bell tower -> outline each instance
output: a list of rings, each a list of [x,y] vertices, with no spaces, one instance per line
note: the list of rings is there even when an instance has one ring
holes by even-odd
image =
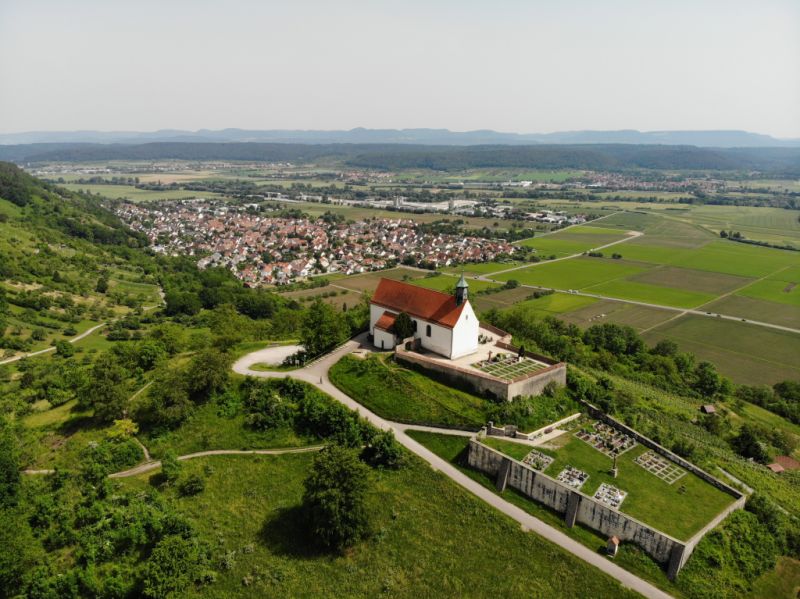
[[[465,279],[463,272],[456,286],[456,305],[460,306],[466,301],[468,300],[468,284]]]

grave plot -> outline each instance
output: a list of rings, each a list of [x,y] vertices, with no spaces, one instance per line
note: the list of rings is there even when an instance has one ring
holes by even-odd
[[[554,458],[536,450],[532,450],[522,459],[523,463],[527,464],[539,471],[543,471],[549,467],[554,460]]]
[[[628,493],[606,483],[602,483],[595,493],[594,498],[604,504],[618,510]]]
[[[504,380],[513,380],[521,376],[531,374],[548,367],[548,365],[526,357],[519,359],[516,355],[508,353],[499,353],[490,360],[485,360],[471,364],[473,368]]]
[[[642,454],[633,461],[649,472],[657,476],[666,482],[671,485],[685,475],[686,471],[660,455],[651,450]]]
[[[557,477],[557,480],[577,490],[579,490],[589,478],[588,474],[571,466],[567,466],[564,470],[561,471]]]
[[[599,451],[609,456],[620,455],[632,448],[636,445],[636,441],[631,437],[604,423],[597,421],[590,425],[583,427],[575,433],[575,436],[593,447]]]

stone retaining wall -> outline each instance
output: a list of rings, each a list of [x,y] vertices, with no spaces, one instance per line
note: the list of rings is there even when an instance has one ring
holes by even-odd
[[[620,540],[635,543],[657,561],[666,564],[668,576],[673,579],[681,569],[704,534],[722,521],[730,512],[743,506],[745,498],[741,497],[687,542],[676,539],[628,515],[618,511],[548,476],[481,443],[474,437],[469,444],[468,462],[471,467],[496,478],[497,490],[502,491],[508,486],[564,515],[566,525],[571,528],[577,522],[608,536],[617,536]]]
[[[549,360],[550,366],[533,374],[525,375],[511,381],[503,380],[490,374],[445,363],[440,360],[429,358],[423,355],[406,349],[402,346],[396,346],[395,355],[398,359],[436,373],[448,383],[458,387],[466,385],[471,388],[479,395],[489,396],[508,401],[518,396],[525,395],[539,395],[549,383],[553,382],[562,386],[566,384],[566,364]]]

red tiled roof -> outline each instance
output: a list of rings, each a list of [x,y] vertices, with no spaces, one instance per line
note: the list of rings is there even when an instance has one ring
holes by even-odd
[[[777,463],[772,463],[767,465],[767,469],[768,468],[775,473],[780,473],[784,471],[784,467]]]
[[[389,312],[384,312],[375,324],[375,327],[383,330],[390,331],[394,324],[396,319],[395,315]]]
[[[405,312],[410,315],[449,328],[453,328],[461,314],[465,304],[457,305],[455,297],[448,294],[389,279],[382,278],[370,302],[397,312]]]

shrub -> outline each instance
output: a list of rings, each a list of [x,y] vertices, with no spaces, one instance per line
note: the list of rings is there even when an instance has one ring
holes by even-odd
[[[396,440],[392,431],[385,431],[383,432],[375,432],[368,443],[362,451],[361,456],[362,460],[374,467],[393,469],[397,469],[401,467],[403,462],[403,454],[402,449]]]
[[[206,552],[201,548],[195,539],[187,539],[177,535],[170,535],[161,540],[154,548],[146,564],[143,582],[143,591],[145,596],[157,599],[183,593],[191,584],[203,581],[208,558]]]
[[[161,460],[161,470],[165,483],[173,483],[177,481],[180,476],[182,468],[181,464],[177,459],[175,452],[171,450],[167,450]]]
[[[205,480],[200,474],[192,474],[185,479],[179,484],[178,489],[179,493],[183,496],[191,496],[196,495],[204,491],[205,487]]]

